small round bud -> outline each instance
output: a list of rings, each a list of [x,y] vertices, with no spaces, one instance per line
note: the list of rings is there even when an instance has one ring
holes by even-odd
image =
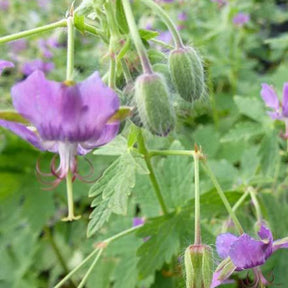
[[[194,244],[189,246],[185,251],[185,257],[184,255],[185,260],[186,282],[186,288],[210,288],[212,280],[213,272],[213,257],[211,248],[207,245],[202,244],[198,245]]]
[[[168,89],[165,81],[160,74],[155,73],[151,74],[144,74],[140,76],[136,79],[135,88],[135,97],[136,103],[140,118],[143,123],[145,127],[149,129],[151,133],[161,136],[168,135],[169,131],[173,129],[175,125],[175,115],[174,108],[171,102],[169,95]]]
[[[170,52],[169,59],[169,68],[172,80],[180,96],[185,100],[189,102],[192,102],[200,98],[203,94],[205,89],[204,76],[204,71],[202,63],[200,58],[194,49],[190,47],[176,49]]]

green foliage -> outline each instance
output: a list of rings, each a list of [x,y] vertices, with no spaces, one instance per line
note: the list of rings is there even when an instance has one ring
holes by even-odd
[[[136,173],[143,174],[147,174],[149,173],[145,165],[143,158],[139,154],[128,151],[123,154],[105,171],[103,175],[91,188],[89,194],[90,197],[95,197],[91,205],[94,209],[90,216],[90,221],[88,226],[87,235],[90,236],[99,230],[110,217],[112,213],[121,214],[126,214],[128,207],[128,198],[131,194],[131,190],[135,184],[135,177]]]

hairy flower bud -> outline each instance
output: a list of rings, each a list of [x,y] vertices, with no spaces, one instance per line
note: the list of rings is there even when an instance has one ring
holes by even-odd
[[[175,49],[170,52],[169,59],[169,68],[171,75],[172,80],[180,96],[185,100],[189,102],[192,102],[200,98],[203,94],[205,89],[204,76],[204,71],[203,66],[201,60],[199,56],[193,48],[189,47]]]
[[[164,79],[160,74],[155,73],[151,74],[144,74],[138,77],[135,84],[135,97],[136,103],[140,118],[143,123],[145,127],[149,129],[151,133],[161,136],[165,136],[174,128],[175,124],[175,115],[174,108],[169,97],[169,92],[166,84]]]
[[[185,260],[186,282],[186,288],[210,288],[212,280],[213,272],[212,267],[213,263],[212,252],[211,248],[207,245],[202,245],[204,244],[198,245],[195,244],[188,247],[185,252]]]

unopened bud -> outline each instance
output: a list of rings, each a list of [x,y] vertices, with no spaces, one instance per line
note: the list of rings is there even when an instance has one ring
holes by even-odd
[[[185,254],[185,260],[186,282],[186,288],[210,288],[212,280],[213,272],[213,261],[212,252],[211,248],[207,245],[202,244],[198,245],[194,244],[196,245],[191,245],[186,249]]]
[[[175,124],[175,115],[174,108],[171,101],[167,86],[164,79],[160,74],[155,73],[151,74],[144,74],[140,76],[136,79],[135,88],[135,96],[136,104],[140,118],[146,128],[152,133],[161,136],[165,136],[174,128]]]
[[[204,71],[202,63],[200,57],[194,49],[190,47],[176,49],[170,52],[169,59],[169,68],[172,80],[180,96],[185,100],[189,102],[192,102],[200,98],[203,94],[205,89],[204,76]]]
[[[136,103],[134,95],[135,95],[135,90],[134,83],[129,83],[124,89],[122,94],[122,98],[123,104],[128,106],[131,107],[132,107],[132,114],[130,118],[130,119],[136,126],[141,127],[143,126],[142,122],[141,122],[137,107],[136,108]]]

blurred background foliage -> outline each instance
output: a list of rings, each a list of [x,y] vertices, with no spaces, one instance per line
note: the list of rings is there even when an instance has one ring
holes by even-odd
[[[127,209],[113,213],[97,228],[98,232],[89,238],[85,237],[93,200],[87,196],[92,185],[75,181],[74,186],[77,213],[82,214],[81,220],[70,223],[60,222],[66,211],[66,193],[64,184],[50,191],[43,191],[43,185],[36,179],[35,166],[38,158],[42,171],[48,171],[51,153],[41,153],[7,131],[0,129],[0,288],[52,287],[90,252],[97,242],[132,226],[134,216],[144,217],[148,220],[137,236],[128,236],[111,244],[88,280],[87,288],[184,287],[182,257],[185,249],[193,240],[193,177],[192,160],[175,156],[153,159],[164,197],[170,212],[169,217],[160,215],[160,209],[149,182],[147,175],[133,174],[136,180],[127,191]],[[260,95],[261,83],[266,82],[274,85],[280,96],[283,83],[287,81],[288,17],[288,5],[286,1],[268,0],[231,0],[224,6],[208,0],[177,0],[161,4],[178,26],[185,43],[193,45],[202,55],[205,66],[207,85],[206,99],[193,105],[177,101],[178,128],[165,139],[147,134],[147,147],[154,149],[193,149],[195,143],[200,144],[232,205],[236,202],[248,186],[253,186],[257,191],[264,217],[272,229],[275,239],[287,236],[288,229],[287,164],[286,141],[278,137],[285,127],[282,122],[273,122],[267,115]],[[16,69],[6,70],[0,80],[0,105],[2,109],[11,108],[10,89],[13,84],[25,78],[23,67],[26,62],[37,59],[47,62],[53,62],[56,67],[47,74],[50,79],[61,81],[65,78],[66,59],[65,28],[35,37],[1,46],[0,59],[12,60],[16,65]],[[71,1],[11,0],[7,7],[1,6],[0,2],[0,36],[51,23],[64,17]],[[75,61],[76,79],[80,81],[97,69],[104,76],[108,66],[107,44],[91,34],[77,32]],[[203,241],[214,246],[216,236],[227,226],[228,216],[211,183],[202,170],[201,177]],[[271,287],[284,287],[288,280],[287,251],[277,251],[264,266],[264,274],[269,276],[273,270],[275,280]],[[95,178],[101,176],[103,172],[121,153],[113,153],[113,142],[106,148],[101,148],[87,156],[95,168]],[[144,29],[148,27],[161,33],[166,31],[164,24],[148,9],[134,0],[133,9],[140,27]],[[247,232],[254,233],[255,213],[248,198],[237,212]],[[127,147],[126,138],[131,125],[127,120],[121,135],[116,138],[117,147]],[[240,12],[249,14],[250,20],[242,26],[233,25],[233,18]],[[79,273],[75,274],[65,287],[75,287],[87,269],[87,264]],[[40,41],[55,40],[57,44],[45,47],[53,54],[48,57]],[[146,41],[147,48],[153,60],[154,50],[160,48],[152,41]],[[80,171],[85,175],[89,168],[84,159],[79,157]],[[135,54],[131,53],[128,60],[133,64]],[[166,57],[153,61],[165,63]],[[148,236],[152,237],[147,243],[141,240]],[[119,179],[127,177],[124,172],[118,175]],[[238,287],[236,283],[224,287]],[[186,19],[180,16],[184,11]]]

